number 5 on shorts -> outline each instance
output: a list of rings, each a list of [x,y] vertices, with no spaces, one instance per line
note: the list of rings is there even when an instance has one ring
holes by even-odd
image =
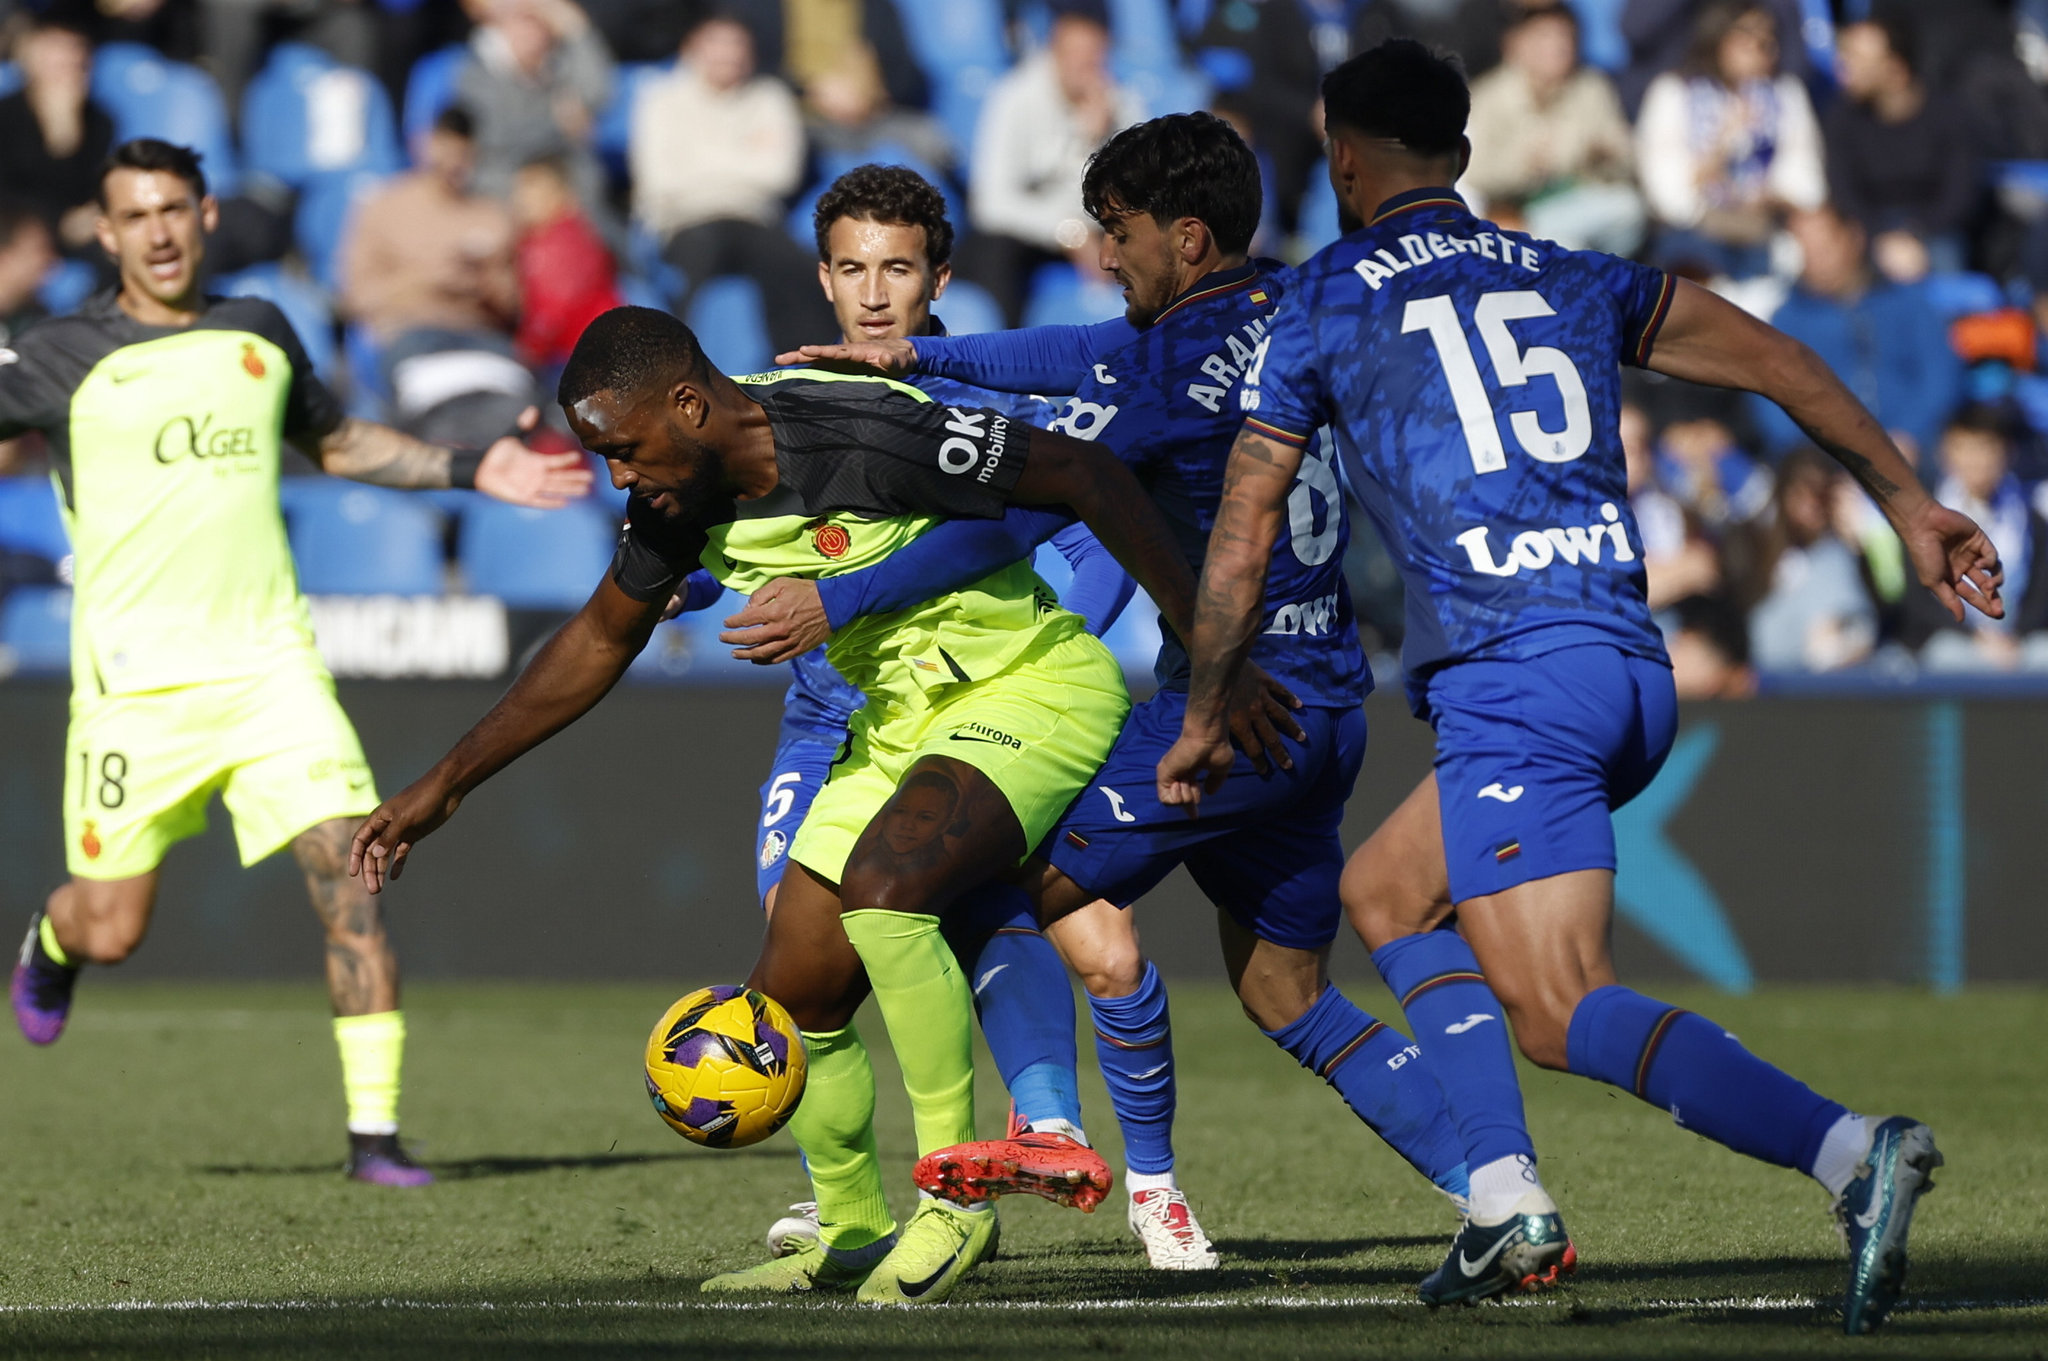
[[[803,775],[802,771],[789,771],[775,776],[770,784],[767,797],[764,803],[763,827],[772,827],[790,812],[795,801],[796,791],[789,786],[802,783]]]

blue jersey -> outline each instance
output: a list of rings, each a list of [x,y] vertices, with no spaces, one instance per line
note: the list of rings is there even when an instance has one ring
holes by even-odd
[[[785,697],[785,725],[840,741],[854,712],[866,702],[861,690],[847,682],[826,659],[826,648],[820,647],[797,658],[792,664],[793,681]],[[989,407],[1003,412],[1022,422],[1044,427],[1052,418],[1055,408],[1047,398],[992,391],[936,375],[915,374],[906,380],[941,402],[969,407]],[[1054,537],[1054,544],[1069,553],[1075,546],[1072,536],[1088,532],[1078,524]]]
[[[1218,512],[1229,453],[1241,424],[1236,392],[1290,283],[1288,271],[1266,261],[1208,275],[1129,341],[1103,355],[1051,428],[1079,438],[1102,441],[1132,468],[1172,526],[1190,566],[1199,574]],[[1348,526],[1329,446],[1312,446],[1288,498],[1288,513],[1268,571],[1260,630],[1250,657],[1309,705],[1348,706],[1359,704],[1371,685],[1342,571]],[[1156,677],[1166,689],[1186,690],[1189,661],[1180,640],[1164,627]]]
[[[1305,262],[1240,399],[1250,429],[1304,446],[1320,425],[1334,430],[1343,481],[1379,527],[1407,587],[1406,663],[1412,696],[1433,670],[1463,660],[1521,659],[1592,641],[1661,662],[1665,650],[1646,603],[1641,539],[1630,511],[1618,424],[1620,364],[1644,364],[1676,287],[1670,275],[1605,254],[1573,251],[1480,221],[1447,189],[1398,196],[1375,220]]]

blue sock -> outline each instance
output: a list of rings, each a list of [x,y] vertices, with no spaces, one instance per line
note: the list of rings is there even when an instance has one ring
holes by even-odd
[[[1302,1065],[1331,1084],[1352,1110],[1397,1152],[1438,1187],[1463,1197],[1468,1190],[1462,1141],[1451,1121],[1432,1069],[1406,1037],[1357,1008],[1332,984],[1300,1018],[1282,1029],[1264,1032]]]
[[[1060,1119],[1082,1127],[1076,1073],[1076,1025],[1071,986],[1064,965],[1053,946],[1038,931],[1032,902],[1023,891],[1009,884],[990,884],[969,894],[947,913],[941,926],[968,978],[983,1033],[1020,1119],[1026,1123]]]
[[[1171,1130],[1176,1101],[1173,1058],[1166,991],[1156,969],[1148,962],[1139,988],[1130,995],[1116,998],[1089,998],[1096,1035],[1099,1061],[1124,1138],[1126,1165],[1131,1172],[1159,1175],[1173,1169]]]
[[[1536,1155],[1527,1129],[1504,1008],[1486,983],[1470,947],[1451,929],[1441,929],[1396,940],[1373,952],[1373,960],[1385,982],[1400,1001],[1418,1045],[1433,1068],[1460,1136],[1468,1167],[1476,1169],[1503,1158]]]
[[[1736,1038],[1711,1021],[1614,984],[1589,992],[1574,1010],[1568,1033],[1569,1071],[1606,1082],[1670,1112],[1679,1125],[1751,1157],[1811,1174],[1825,1134],[1848,1109],[1817,1094],[1804,1084],[1748,1052]]]

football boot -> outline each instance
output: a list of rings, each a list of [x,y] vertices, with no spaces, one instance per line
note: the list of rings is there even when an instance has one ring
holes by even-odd
[[[1897,1300],[1907,1270],[1907,1237],[1918,1198],[1932,1188],[1932,1172],[1944,1162],[1928,1126],[1904,1116],[1893,1116],[1876,1125],[1869,1149],[1833,1210],[1850,1249],[1851,1269],[1844,1305],[1844,1331],[1851,1336],[1871,1332],[1884,1322]]]
[[[57,964],[42,946],[41,929],[44,914],[39,911],[32,915],[27,934],[11,976],[10,998],[20,1030],[31,1043],[49,1045],[61,1035],[67,1019],[79,967]]]
[[[1483,1225],[1467,1217],[1444,1263],[1419,1284],[1421,1301],[1433,1308],[1448,1303],[1470,1303],[1511,1291],[1536,1291],[1556,1284],[1575,1269],[1578,1257],[1552,1201],[1542,1194],[1525,1195],[1512,1214],[1495,1224]]]
[[[1128,1226],[1145,1246],[1150,1264],[1155,1269],[1185,1271],[1215,1270],[1219,1263],[1218,1254],[1194,1217],[1183,1193],[1177,1188],[1157,1188],[1133,1193],[1129,1201]]]
[[[973,1211],[939,1198],[923,1198],[892,1249],[859,1286],[857,1297],[863,1304],[923,1305],[944,1302],[960,1280],[988,1257],[996,1232],[997,1215],[993,1206]]]
[[[969,1204],[1011,1194],[1031,1194],[1090,1213],[1106,1197],[1114,1182],[1108,1165],[1094,1150],[1069,1135],[1049,1132],[1025,1133],[1009,1139],[973,1142],[942,1148],[920,1159],[912,1174],[918,1187],[930,1195]]]
[[[436,1180],[431,1172],[414,1161],[395,1134],[360,1134],[351,1132],[346,1175],[349,1180],[391,1187],[409,1188],[430,1185]]]
[[[710,1277],[700,1283],[700,1292],[713,1294],[734,1293],[797,1294],[818,1293],[845,1293],[859,1288],[869,1275],[873,1266],[847,1266],[831,1258],[820,1241],[814,1238],[800,1241],[790,1252],[749,1268]]]

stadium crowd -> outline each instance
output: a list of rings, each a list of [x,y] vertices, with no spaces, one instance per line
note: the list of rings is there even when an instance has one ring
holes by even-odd
[[[1230,119],[1258,152],[1268,192],[1257,252],[1298,261],[1338,236],[1341,224],[1322,170],[1317,79],[1353,52],[1398,33],[1456,52],[1473,78],[1473,161],[1460,187],[1485,215],[1543,237],[1645,259],[1710,285],[1814,347],[1880,417],[1943,500],[1985,524],[2007,565],[2008,618],[1955,623],[1912,589],[1898,542],[1867,500],[1774,407],[1653,377],[1633,379],[1623,424],[1651,591],[1687,695],[1736,697],[1795,674],[2048,673],[2048,0],[1944,0],[1939,12],[1901,0],[1250,0],[226,0],[0,1],[0,339],[79,302],[108,277],[91,229],[97,166],[112,143],[145,132],[199,147],[223,209],[209,257],[219,290],[276,300],[353,409],[455,443],[544,400],[583,325],[621,300],[671,307],[700,330],[715,362],[737,372],[837,329],[816,282],[810,208],[834,177],[867,160],[911,164],[943,188],[963,233],[942,315],[953,330],[1104,319],[1123,308],[1079,199],[1082,164],[1115,129],[1158,113],[1205,106]],[[286,489],[306,588],[345,594],[495,591],[489,561],[560,580],[556,590],[496,591],[530,606],[575,605],[605,553],[615,506],[604,502],[504,522],[495,556],[462,497],[424,512],[353,487],[341,516],[312,489]],[[1,450],[0,585],[54,596],[65,553],[36,448],[24,442]],[[1399,584],[1363,525],[1349,569],[1369,645],[1388,653],[1400,642]],[[431,538],[425,574],[398,583],[349,552],[323,577],[315,538]],[[15,600],[0,618],[0,645],[30,614]]]

